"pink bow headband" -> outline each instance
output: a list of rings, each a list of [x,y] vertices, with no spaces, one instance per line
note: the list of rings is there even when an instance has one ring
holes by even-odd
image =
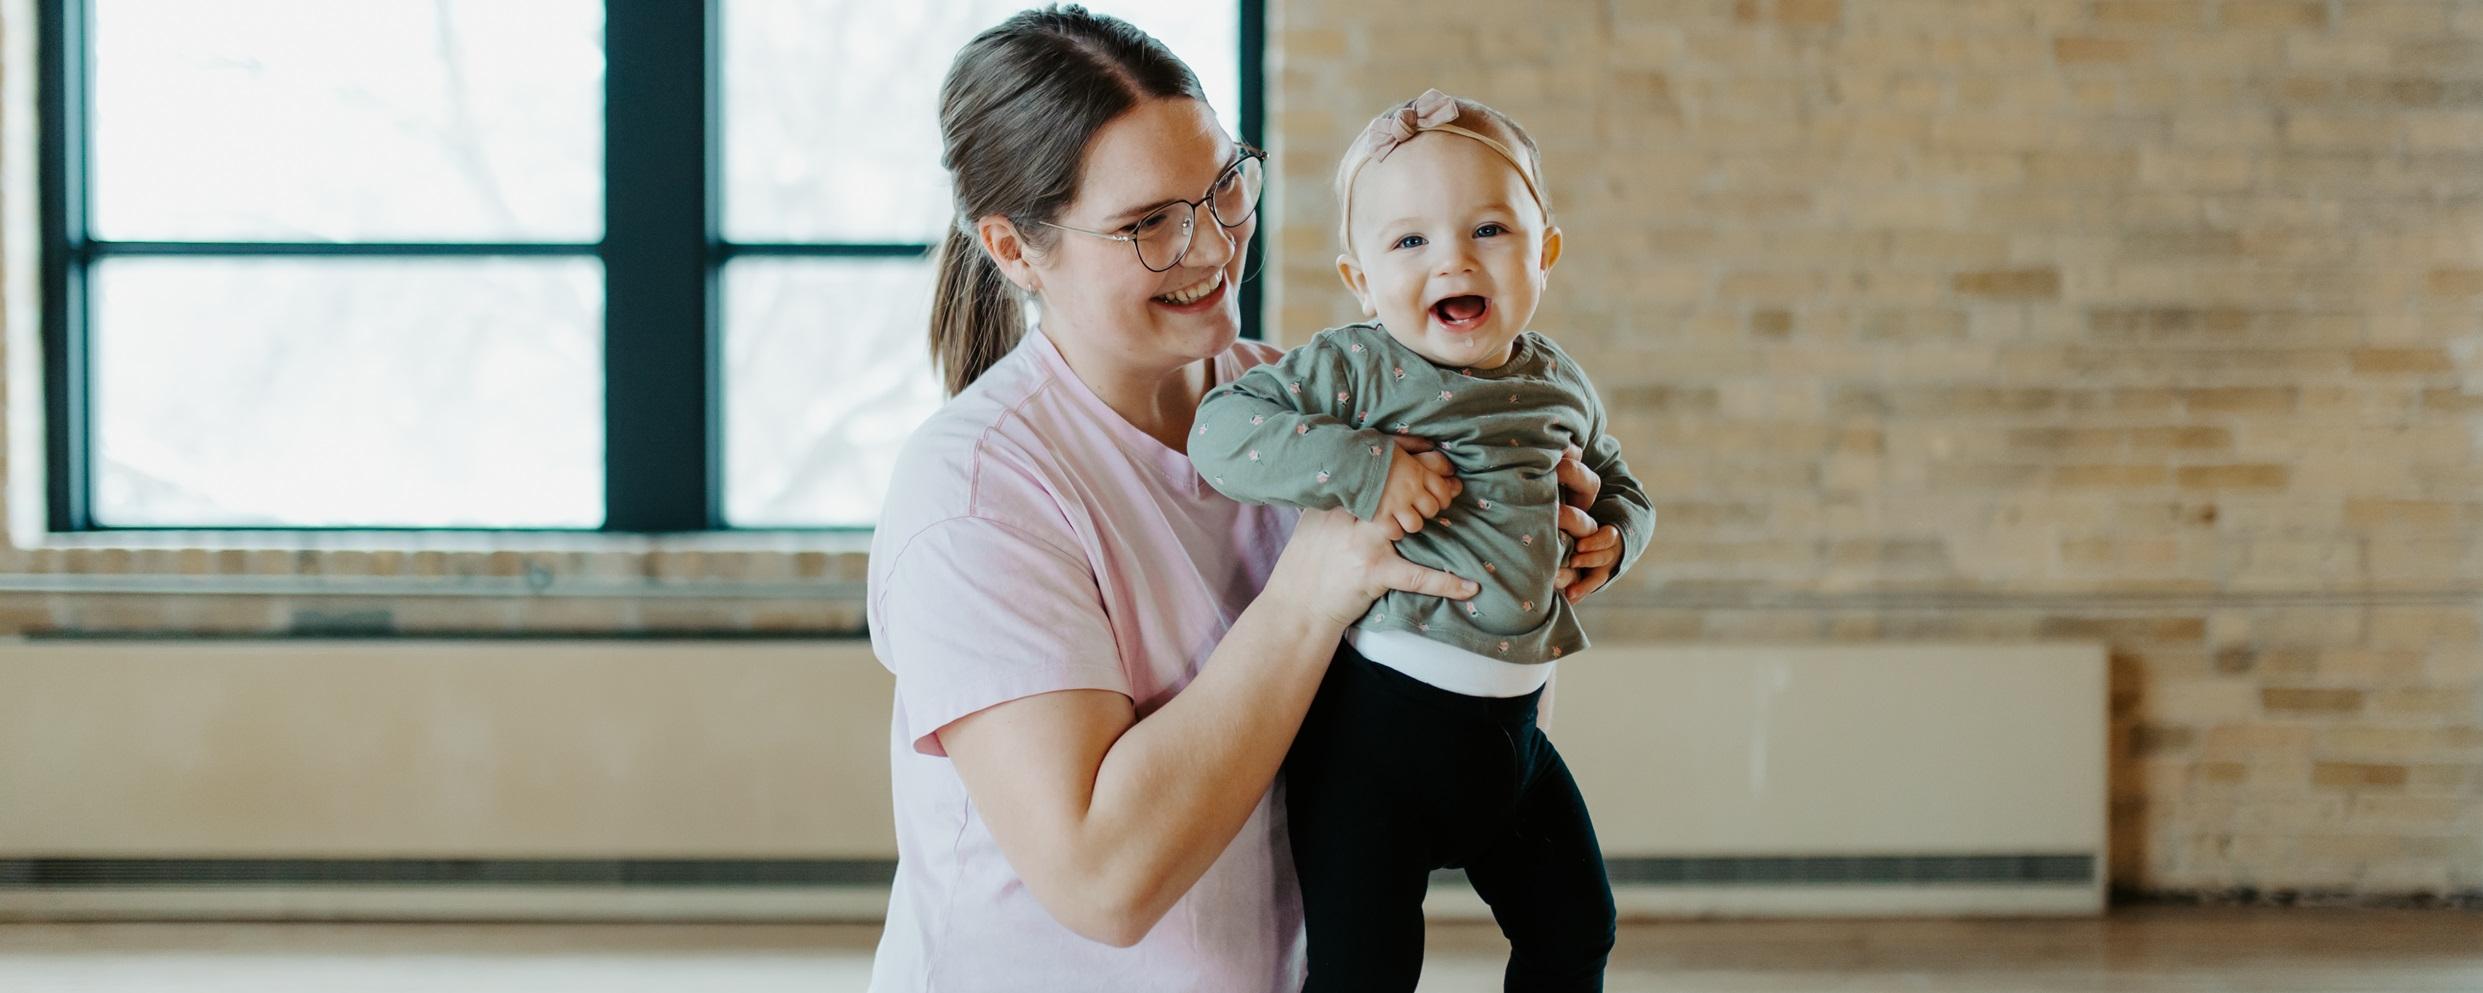
[[[1445,132],[1476,140],[1504,158],[1515,168],[1543,215],[1549,220],[1548,207],[1535,178],[1532,166],[1503,142],[1453,123],[1461,114],[1457,99],[1434,88],[1426,90],[1422,95],[1375,118],[1354,142],[1351,160],[1340,180],[1340,237],[1350,251],[1351,202],[1354,179],[1365,166],[1384,160],[1398,147],[1426,132]]]

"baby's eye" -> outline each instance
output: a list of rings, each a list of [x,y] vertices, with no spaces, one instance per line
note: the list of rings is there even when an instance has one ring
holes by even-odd
[[[1484,224],[1477,227],[1474,233],[1476,237],[1488,238],[1507,233],[1507,228],[1499,223],[1494,222]]]
[[[1401,249],[1419,247],[1425,243],[1423,236],[1416,234],[1411,234],[1400,237],[1391,245],[1392,249]]]

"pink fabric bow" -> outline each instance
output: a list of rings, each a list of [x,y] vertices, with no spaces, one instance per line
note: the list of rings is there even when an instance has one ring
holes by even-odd
[[[1367,127],[1361,139],[1368,162],[1382,161],[1398,146],[1416,137],[1422,130],[1447,124],[1457,119],[1460,111],[1456,99],[1434,88],[1429,89],[1412,101],[1374,119]]]

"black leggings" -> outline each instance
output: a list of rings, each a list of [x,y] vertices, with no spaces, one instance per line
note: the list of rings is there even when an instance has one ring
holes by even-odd
[[[1556,750],[1535,724],[1537,693],[1506,699],[1472,697],[1440,689],[1365,659],[1345,645],[1330,667],[1285,763],[1287,818],[1306,913],[1309,976],[1304,993],[1394,993],[1414,990],[1423,958],[1424,924],[1421,907],[1432,869],[1462,867],[1512,945],[1504,986],[1509,993],[1599,991],[1615,933],[1615,910],[1600,851],[1581,793]]]

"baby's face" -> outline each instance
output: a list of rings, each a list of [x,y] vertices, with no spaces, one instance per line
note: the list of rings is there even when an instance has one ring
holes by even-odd
[[[1438,365],[1494,369],[1508,360],[1514,339],[1528,328],[1548,271],[1559,254],[1559,232],[1547,223],[1516,167],[1485,145],[1460,135],[1429,131],[1396,148],[1385,160],[1364,166],[1354,181],[1351,252],[1339,258],[1340,273],[1369,316],[1377,317],[1394,339]]]

